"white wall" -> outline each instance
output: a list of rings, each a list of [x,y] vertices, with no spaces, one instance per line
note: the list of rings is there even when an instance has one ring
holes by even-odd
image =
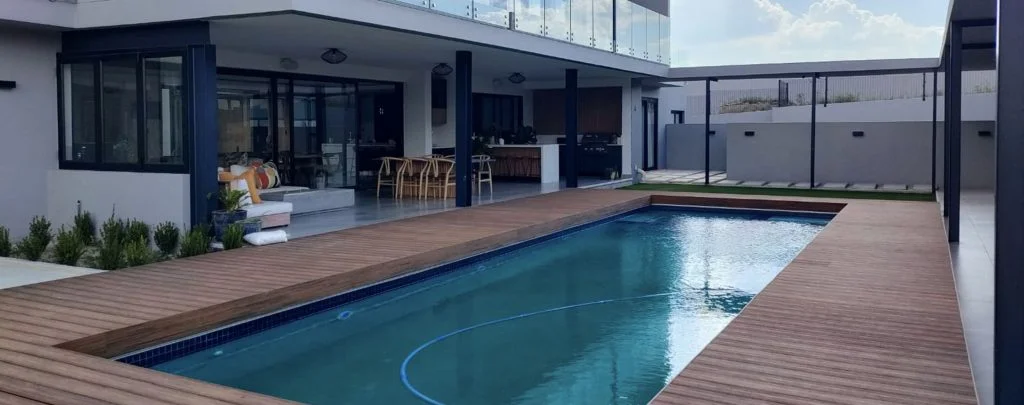
[[[403,101],[404,105],[403,111],[404,135],[404,156],[414,157],[427,155],[432,153],[431,94],[431,73],[428,69],[414,74],[404,83]]]
[[[0,159],[0,224],[9,228],[13,238],[20,238],[26,233],[31,216],[46,214],[47,198],[45,185],[47,171],[57,167],[58,140],[57,111],[56,54],[60,48],[60,38],[59,33],[5,28],[0,28],[0,80],[15,80],[17,88],[10,90],[0,90]]]
[[[816,113],[818,122],[883,122],[932,121],[932,99],[923,100],[917,99],[886,100],[831,104],[826,107],[819,104]],[[996,101],[995,93],[983,93],[981,94],[964,94],[961,108],[963,121],[995,121]],[[771,110],[771,122],[810,122],[810,106],[796,106],[792,107],[775,108]],[[751,122],[742,120],[749,117],[739,114],[718,114],[720,120],[731,122]],[[944,112],[944,97],[939,97],[937,101],[938,118],[941,122]]]
[[[49,170],[47,174],[46,187],[37,187],[48,193],[47,215],[55,227],[71,223],[77,211],[77,203],[81,201],[83,210],[91,212],[98,223],[107,219],[116,209],[116,216],[123,219],[133,218],[141,220],[153,226],[165,221],[169,221],[186,228],[190,223],[190,202],[189,175],[181,174],[115,172],[64,170]]]

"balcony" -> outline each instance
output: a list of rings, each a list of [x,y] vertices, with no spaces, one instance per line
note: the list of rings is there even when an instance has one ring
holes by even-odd
[[[381,0],[388,2],[411,5],[447,15],[468,19],[525,33],[545,37],[666,65],[670,64],[670,18],[666,16],[629,1],[597,0]]]

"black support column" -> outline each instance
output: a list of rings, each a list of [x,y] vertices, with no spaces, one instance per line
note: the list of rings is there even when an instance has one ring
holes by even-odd
[[[711,102],[711,83],[714,79],[708,78],[706,79],[705,94],[705,140],[704,144],[705,148],[704,159],[704,172],[705,176],[704,183],[706,186],[710,185],[710,140],[711,132],[710,128]]]
[[[937,88],[938,90],[937,81],[937,74],[938,70],[936,69],[933,73],[933,107],[932,121],[931,156],[931,191],[933,194],[936,190],[936,166],[937,144]]]
[[[565,74],[565,153],[566,161],[564,166],[567,173],[564,174],[567,188],[578,188],[577,146],[578,142],[578,71],[575,69],[566,69]]]
[[[218,189],[217,176],[208,174],[217,172],[218,162],[218,123],[216,52],[214,45],[193,45],[186,48],[185,63],[187,86],[187,106],[186,123],[187,145],[191,152],[187,162],[190,175],[190,213],[192,225],[208,224],[211,219],[210,214],[216,207],[216,201],[208,196],[217,194]]]
[[[1024,54],[1020,45],[1024,42],[1024,25],[1019,24],[1024,18],[1024,2],[1017,0],[1000,0],[998,4],[997,41],[997,93],[995,217],[995,258],[994,387],[996,405],[1024,403],[1024,303],[1024,213],[1021,206],[1024,201],[1024,75]]]
[[[947,56],[944,65],[944,85],[943,136],[943,176],[942,191],[943,195],[942,210],[943,217],[948,217],[949,209],[950,153],[950,108],[951,98],[949,94],[950,84],[950,66],[948,53],[949,49],[947,43]]]
[[[950,36],[950,86],[947,91],[947,96],[950,100],[949,122],[950,128],[949,177],[948,204],[949,208],[948,233],[948,242],[959,242],[960,217],[961,152],[961,134],[962,126],[961,122],[962,50],[962,37],[963,29],[959,22],[954,21],[951,25]]]
[[[455,88],[456,114],[455,160],[456,172],[456,207],[469,207],[472,203],[472,184],[471,180],[472,158],[472,53],[468,51],[456,51],[456,84]]]
[[[815,173],[816,157],[816,116],[817,94],[817,81],[820,74],[816,73],[812,76],[811,117],[810,125],[811,127],[810,152],[810,188],[813,189],[816,183]]]

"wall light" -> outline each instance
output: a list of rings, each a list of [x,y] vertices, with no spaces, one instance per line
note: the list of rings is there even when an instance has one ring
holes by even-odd
[[[455,70],[451,66],[446,63],[439,63],[433,67],[432,72],[434,75],[441,76],[446,76],[452,73]]]

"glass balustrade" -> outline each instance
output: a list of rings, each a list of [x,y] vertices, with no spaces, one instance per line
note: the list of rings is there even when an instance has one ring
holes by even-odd
[[[467,18],[472,18],[473,16],[472,10],[473,4],[472,0],[430,0],[430,8],[435,10],[454,15]]]
[[[386,0],[429,8],[433,10],[527,33],[543,36],[664,64],[670,64],[671,46],[671,23],[670,18],[628,0]]]
[[[630,13],[631,27],[632,27],[631,40],[633,52],[632,56],[644,59],[648,59],[647,40],[646,13],[646,9],[635,3],[629,2],[631,9]]]
[[[594,47],[608,51],[614,51],[614,40],[615,24],[613,12],[614,4],[613,0],[593,0],[593,31]]]
[[[620,54],[634,56],[634,51],[632,45],[632,3],[627,1],[618,1],[614,3],[616,9],[615,28],[616,34],[615,51]]]
[[[544,35],[544,28],[545,24],[544,17],[544,0],[515,0],[514,10],[515,22],[514,28],[519,31],[539,35]]]
[[[570,41],[576,44],[587,46],[594,46],[593,41],[593,0],[571,0],[570,5]]]
[[[566,41],[570,41],[571,20],[570,6],[571,0],[544,0],[545,34],[546,36]]]
[[[509,27],[509,14],[512,10],[512,0],[473,0],[473,17],[475,20],[505,27]]]
[[[646,59],[650,61],[661,62],[660,29],[659,14],[651,10],[646,10],[645,8],[646,19],[645,23],[647,28],[647,52],[648,56]]]

